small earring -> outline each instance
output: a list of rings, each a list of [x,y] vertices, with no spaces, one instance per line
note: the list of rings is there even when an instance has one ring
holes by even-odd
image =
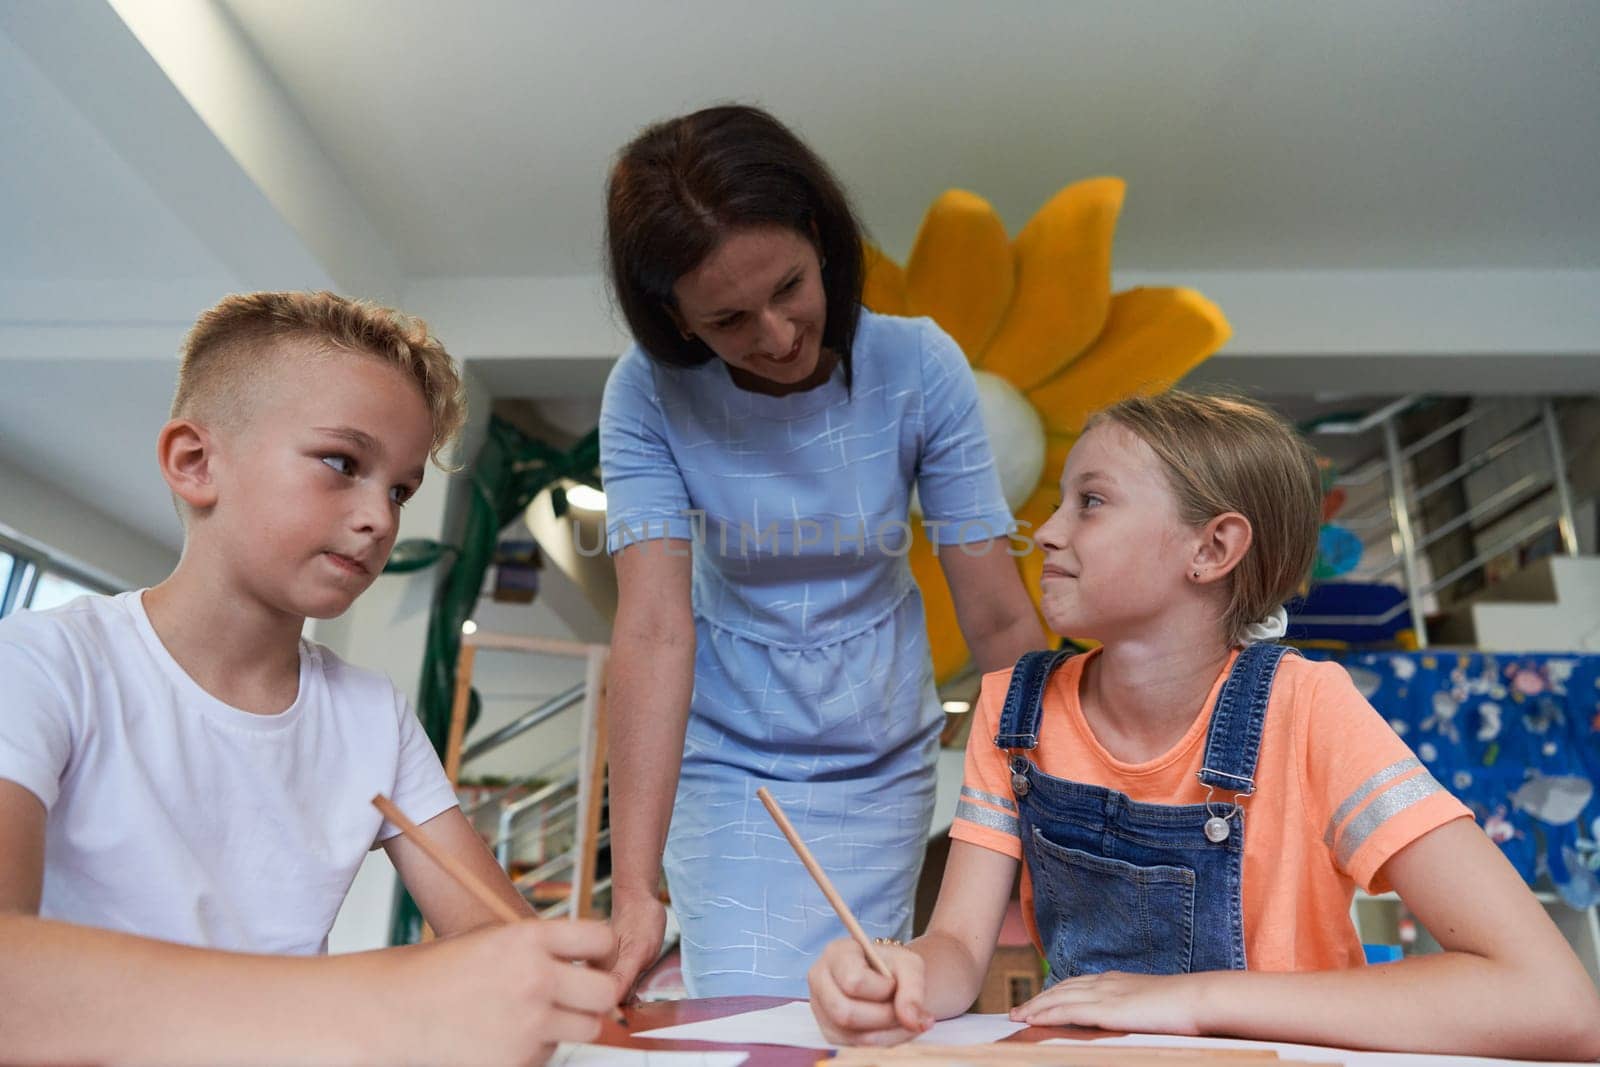
[[[1199,570],[1194,570],[1192,573],[1194,578],[1196,579],[1200,578],[1201,575]]]

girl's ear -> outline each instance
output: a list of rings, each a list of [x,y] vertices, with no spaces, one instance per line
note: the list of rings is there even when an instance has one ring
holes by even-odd
[[[1191,569],[1191,580],[1206,583],[1223,579],[1239,564],[1253,543],[1253,529],[1248,519],[1238,512],[1227,512],[1213,518],[1200,529]]]
[[[158,462],[164,479],[173,493],[192,509],[201,510],[215,505],[218,494],[213,470],[214,446],[210,433],[205,427],[189,419],[174,419],[165,424],[158,435]]]

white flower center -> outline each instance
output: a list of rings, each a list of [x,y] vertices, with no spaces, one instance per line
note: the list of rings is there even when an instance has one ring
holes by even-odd
[[[1033,495],[1043,471],[1046,457],[1046,436],[1041,417],[1031,403],[1010,383],[997,375],[979,370],[974,372],[978,387],[980,416],[991,445],[1004,496],[1009,507],[1015,512]]]

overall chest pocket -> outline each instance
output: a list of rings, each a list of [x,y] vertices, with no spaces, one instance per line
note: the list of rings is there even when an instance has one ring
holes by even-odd
[[[1139,865],[1061,845],[1034,828],[1029,850],[1037,926],[1048,953],[1052,982],[1073,976],[1114,970],[1146,974],[1178,974],[1192,970],[1196,876],[1189,866]]]

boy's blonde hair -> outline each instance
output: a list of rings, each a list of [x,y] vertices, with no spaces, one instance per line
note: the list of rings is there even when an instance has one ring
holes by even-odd
[[[1143,440],[1162,461],[1184,521],[1197,527],[1226,512],[1239,512],[1250,521],[1254,537],[1249,551],[1230,574],[1230,600],[1223,621],[1229,644],[1240,644],[1249,625],[1260,621],[1303,587],[1314,561],[1321,522],[1321,480],[1313,451],[1285,421],[1264,407],[1242,398],[1173,392],[1131,398],[1096,413],[1085,428],[1113,420]]]
[[[439,455],[458,435],[466,417],[463,385],[453,359],[421,320],[368,302],[347,299],[327,291],[309,292],[287,291],[230,295],[201,315],[184,340],[171,417],[223,421],[239,424],[248,419],[251,392],[275,359],[274,345],[297,341],[311,348],[369,355],[391,363],[417,381],[429,410],[432,429],[430,454],[435,464],[446,470]]]

